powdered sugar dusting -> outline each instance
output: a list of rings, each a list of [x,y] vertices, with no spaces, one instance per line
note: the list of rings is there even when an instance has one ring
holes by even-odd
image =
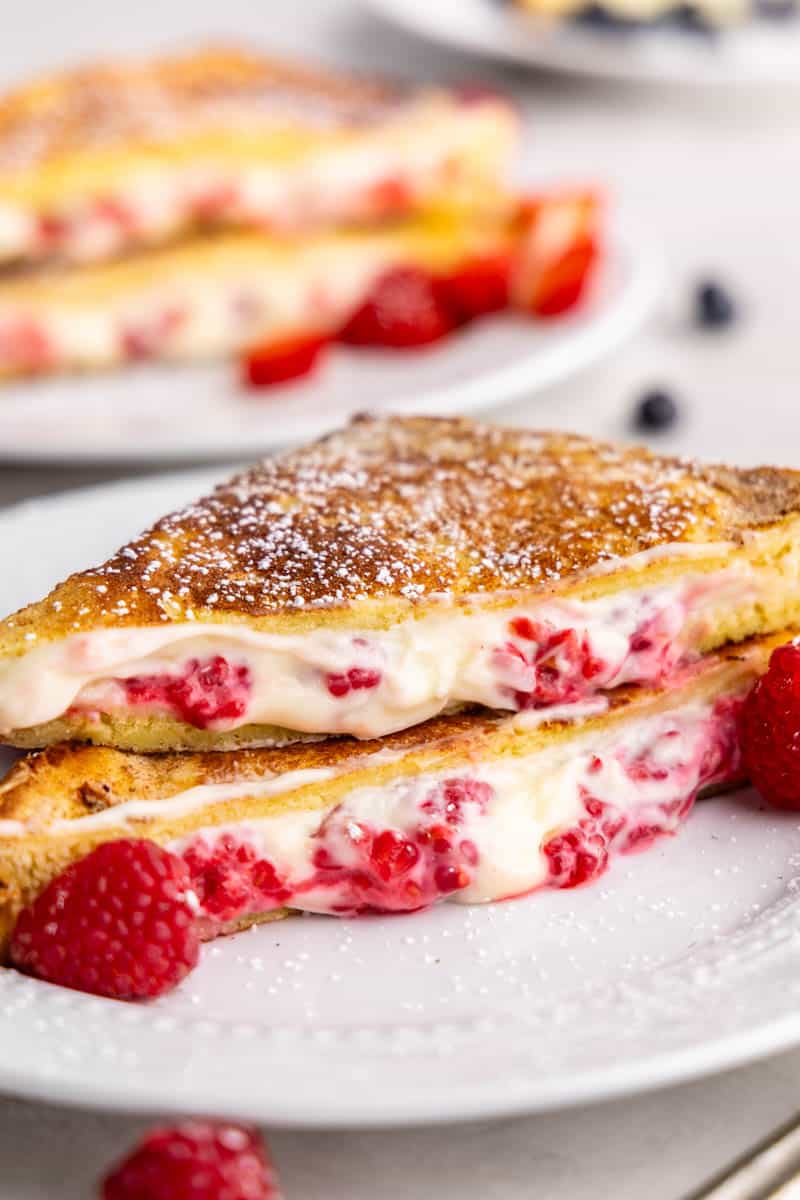
[[[521,588],[546,590],[564,580],[663,545],[741,540],[742,529],[774,516],[779,502],[787,509],[800,503],[800,486],[792,473],[783,473],[783,492],[760,498],[755,489],[771,472],[741,474],[652,455],[638,448],[616,447],[565,434],[512,431],[465,420],[412,419],[357,420],[349,429],[296,452],[257,465],[198,502],[162,520],[101,567],[85,573],[51,595],[50,604],[62,603],[58,624],[68,630],[111,624],[200,619],[232,613],[255,617],[345,606],[363,600],[432,601]]]
[[[96,65],[77,70],[53,80],[47,90],[13,92],[0,107],[0,166],[21,170],[71,152],[145,143],[152,139],[173,139],[201,130],[251,132],[277,126],[303,126],[321,129],[370,124],[396,114],[402,94],[376,84],[311,71],[234,50],[212,49],[181,58],[140,65]]]

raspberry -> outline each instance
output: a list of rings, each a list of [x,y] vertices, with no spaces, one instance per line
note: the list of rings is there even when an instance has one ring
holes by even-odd
[[[754,786],[769,803],[780,808],[800,810],[800,645],[790,643],[773,651],[767,673],[759,679],[743,704],[739,725],[744,768]]]
[[[264,1146],[255,1130],[250,1128],[197,1120],[187,1120],[177,1125],[153,1130],[142,1142],[102,1183],[102,1200],[279,1200],[277,1179]]]
[[[174,988],[196,964],[199,953],[199,942],[192,908],[187,895],[190,884],[187,868],[176,856],[146,840],[122,840],[103,844],[52,881],[32,905],[21,912],[11,942],[11,959],[19,969],[50,982],[89,993],[120,999],[156,997]]]
[[[475,259],[462,265],[453,275],[443,278],[437,282],[437,293],[444,307],[451,315],[456,324],[463,325],[475,319],[507,309],[510,303],[511,260],[509,255],[498,254]]]
[[[437,341],[452,331],[453,321],[438,296],[435,282],[428,274],[414,267],[392,269],[384,274],[374,285],[364,304],[355,312],[339,335],[339,341],[357,345],[390,347],[400,349],[417,347]]]

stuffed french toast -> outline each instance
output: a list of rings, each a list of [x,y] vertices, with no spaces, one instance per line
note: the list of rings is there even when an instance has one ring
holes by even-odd
[[[0,97],[0,262],[85,261],[121,254],[206,228],[302,230],[395,218],[443,205],[493,210],[518,140],[518,121],[511,104],[496,95],[435,87],[411,89],[337,75],[223,45],[147,62],[107,62],[61,72],[24,85]]]
[[[316,444],[261,463],[131,541],[105,564],[74,575],[41,600],[0,623],[0,737],[10,745],[32,748],[70,739],[147,752],[281,745],[302,738],[348,734],[363,739],[382,737],[469,704],[513,712],[584,701],[627,683],[666,688],[697,657],[729,642],[784,629],[800,618],[800,473],[770,468],[744,470],[707,466],[566,434],[509,430],[464,420],[366,418]]]
[[[345,738],[282,747],[219,753],[136,755],[101,747],[57,746],[18,762],[0,786],[0,951],[4,951],[19,913],[67,868],[108,843],[151,841],[182,861],[199,930],[207,938],[297,910],[348,916],[369,912],[412,912],[443,900],[473,903],[504,899],[543,888],[570,888],[599,878],[616,855],[633,852],[678,829],[699,793],[743,781],[737,719],[743,698],[766,668],[771,651],[794,635],[790,630],[706,656],[680,672],[668,689],[624,687],[581,704],[506,715],[474,711],[442,717],[368,744]]]

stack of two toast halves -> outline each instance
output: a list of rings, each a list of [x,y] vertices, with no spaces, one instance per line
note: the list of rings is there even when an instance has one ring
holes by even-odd
[[[8,745],[37,751],[17,762],[0,787],[0,937],[6,946],[17,917],[61,870],[109,840],[140,837],[166,847],[188,866],[203,934],[209,936],[298,910],[336,914],[413,911],[441,900],[480,902],[592,881],[613,856],[641,849],[679,827],[698,794],[743,779],[736,720],[741,701],[800,618],[800,473],[708,467],[564,434],[513,431],[459,420],[363,418],[341,433],[253,468],[134,539],[105,564],[73,576],[0,626],[0,735]]]
[[[175,362],[259,351],[251,382],[278,382],[289,377],[291,362],[330,340],[386,345],[426,344],[476,316],[513,305],[539,316],[557,315],[578,301],[597,258],[597,202],[591,191],[560,192],[521,200],[510,187],[511,164],[519,142],[520,122],[510,102],[479,88],[412,87],[339,75],[221,45],[178,56],[138,63],[112,62],[55,74],[0,96],[0,378],[113,368],[149,360]],[[402,329],[386,333],[386,307],[391,307]]]

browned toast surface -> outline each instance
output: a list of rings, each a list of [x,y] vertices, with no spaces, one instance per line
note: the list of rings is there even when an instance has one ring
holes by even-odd
[[[385,116],[404,96],[400,90],[378,82],[356,79],[308,68],[228,46],[213,46],[189,54],[142,63],[103,63],[51,75],[8,93],[0,102],[0,167],[7,171],[31,170],[88,150],[126,149],[135,145],[156,146],[193,132],[232,129],[245,133],[248,126],[279,122],[285,125],[324,129],[365,124]]]
[[[105,564],[70,577],[47,597],[0,624],[0,655],[19,655],[37,643],[96,628],[194,621],[245,621],[261,628],[295,630],[356,620],[368,628],[385,626],[443,601],[564,590],[587,578],[601,591],[630,581],[629,557],[649,550],[656,556],[636,568],[650,575],[701,568],[705,557],[717,567],[753,534],[796,522],[800,511],[800,472],[770,468],[739,470],[667,458],[638,447],[615,446],[568,434],[518,431],[461,420],[366,418],[307,448],[262,462],[133,540]],[[701,549],[687,559],[679,551],[689,543]]]

